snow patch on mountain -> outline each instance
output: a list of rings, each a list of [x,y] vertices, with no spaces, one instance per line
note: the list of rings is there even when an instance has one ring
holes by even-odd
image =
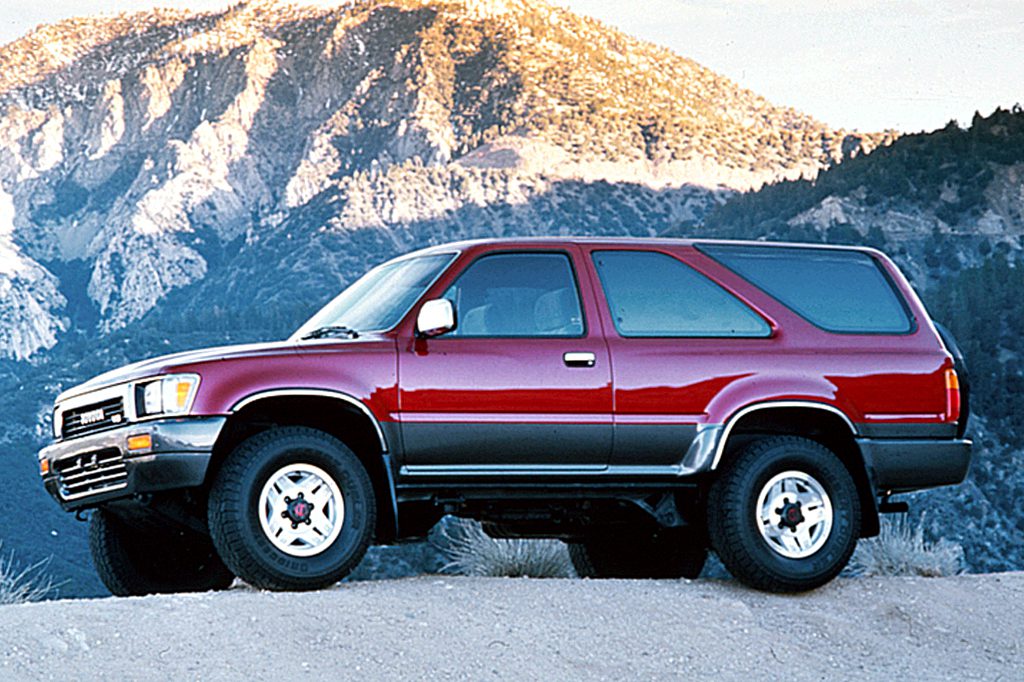
[[[125,131],[125,104],[122,95],[121,80],[110,80],[104,86],[100,106],[101,116],[97,130],[89,144],[92,151],[89,156],[90,160],[101,159],[120,141]]]
[[[68,321],[60,314],[67,302],[59,290],[59,283],[56,277],[43,267],[23,254],[13,240],[15,209],[12,196],[0,189],[0,357],[26,360],[39,350],[52,348],[57,343],[57,335],[67,329]]]

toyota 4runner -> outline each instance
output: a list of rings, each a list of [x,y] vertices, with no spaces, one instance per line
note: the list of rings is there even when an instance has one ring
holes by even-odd
[[[594,577],[696,577],[712,548],[732,574],[748,585],[772,591],[804,591],[833,579],[847,563],[859,538],[878,534],[880,513],[905,508],[891,494],[960,482],[968,470],[971,444],[964,436],[968,414],[965,366],[953,340],[933,323],[909,284],[890,260],[875,250],[814,245],[627,239],[535,239],[462,242],[417,251],[373,268],[283,342],[195,351],[144,361],[97,377],[58,396],[54,414],[55,442],[38,453],[44,486],[66,510],[90,510],[90,546],[99,575],[115,595],[225,588],[237,576],[262,589],[295,590],[327,587],[352,571],[370,545],[423,537],[445,513],[477,519],[493,537],[559,538],[566,541],[579,574]]]

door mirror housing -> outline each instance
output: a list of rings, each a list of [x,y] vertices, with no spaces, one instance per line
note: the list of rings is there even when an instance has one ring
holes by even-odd
[[[435,299],[425,302],[422,306],[417,317],[416,332],[420,337],[435,337],[453,330],[456,325],[454,308],[448,299]]]

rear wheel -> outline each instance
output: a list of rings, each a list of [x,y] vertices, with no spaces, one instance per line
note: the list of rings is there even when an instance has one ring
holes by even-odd
[[[209,499],[209,523],[213,542],[224,561],[240,578],[259,588],[275,590],[309,590],[327,587],[349,574],[363,557],[372,537],[376,520],[376,507],[371,480],[357,456],[344,443],[325,433],[305,427],[282,427],[263,432],[245,441],[230,454],[214,480]]]
[[[754,588],[778,592],[797,592],[813,589],[831,580],[841,571],[854,551],[860,526],[859,496],[850,473],[834,453],[817,442],[797,436],[764,437],[751,443],[719,475],[709,491],[707,515],[711,543],[724,565],[737,579]]]
[[[89,545],[95,567],[104,585],[116,596],[135,596],[157,593],[191,592],[227,589],[235,577],[219,558],[209,538],[194,532],[155,524],[135,524],[105,509],[97,509],[90,518]]]
[[[645,534],[617,534],[586,539],[582,542],[569,544],[569,552],[574,566],[580,577],[602,578],[657,578],[670,579],[699,577],[707,556],[707,548],[702,535],[691,530],[663,531],[657,535]]]

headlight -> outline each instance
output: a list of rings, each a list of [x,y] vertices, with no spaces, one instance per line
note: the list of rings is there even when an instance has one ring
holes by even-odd
[[[190,411],[200,380],[199,375],[189,374],[171,375],[152,380],[137,383],[135,389],[136,413],[139,418],[163,414],[170,415],[177,415],[186,414]]]

